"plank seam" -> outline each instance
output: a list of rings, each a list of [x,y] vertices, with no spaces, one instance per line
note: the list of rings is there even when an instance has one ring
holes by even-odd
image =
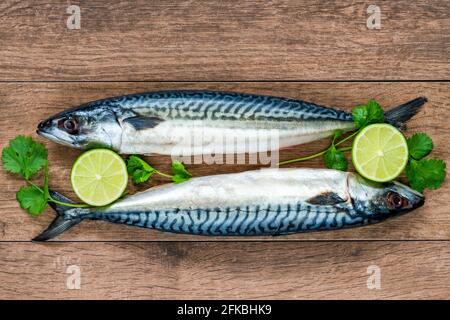
[[[443,82],[445,83],[450,82],[450,79],[421,79],[399,80],[382,80],[378,79],[364,80],[359,79],[341,80],[322,80],[300,79],[291,79],[271,80],[267,79],[247,80],[222,80],[217,80],[0,80],[0,83],[268,83],[272,82],[285,83],[422,83],[420,82],[429,83],[438,83]]]
[[[0,240],[0,243],[28,243],[39,244],[62,243],[283,243],[287,242],[302,243],[314,242],[333,243],[339,242],[343,243],[372,242],[450,242],[450,239],[378,239],[339,239],[331,240],[325,239],[311,240],[293,239],[291,240],[288,239],[284,240],[279,240],[275,241],[271,240],[60,240],[44,242],[34,242],[30,240]]]

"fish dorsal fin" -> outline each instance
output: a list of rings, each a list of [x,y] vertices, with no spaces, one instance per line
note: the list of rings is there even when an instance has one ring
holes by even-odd
[[[142,130],[156,127],[159,124],[165,120],[163,119],[158,117],[150,116],[142,116],[138,115],[140,116],[135,116],[124,119],[124,122],[128,123],[133,126],[136,130]]]
[[[306,202],[310,204],[317,205],[333,205],[344,202],[346,201],[343,199],[337,194],[333,192],[325,192],[318,195],[308,199]]]

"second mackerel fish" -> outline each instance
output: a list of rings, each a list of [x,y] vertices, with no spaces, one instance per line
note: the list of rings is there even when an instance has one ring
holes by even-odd
[[[60,234],[84,220],[100,220],[169,232],[211,236],[270,236],[322,230],[331,230],[372,224],[413,210],[425,204],[423,195],[398,182],[379,184],[369,182],[355,173],[326,169],[264,169],[237,173],[199,177],[180,184],[168,184],[128,196],[106,207],[88,208],[75,208],[54,203],[50,203],[57,213],[57,217],[46,230],[33,240],[38,241],[48,240]],[[52,198],[66,202],[71,201],[58,193],[52,192]]]

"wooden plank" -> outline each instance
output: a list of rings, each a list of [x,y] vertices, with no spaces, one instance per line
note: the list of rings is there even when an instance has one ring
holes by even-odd
[[[265,79],[270,80],[293,79],[307,80],[354,79],[449,79],[448,56],[450,49],[449,19],[450,1],[377,1],[381,11],[381,30],[370,30],[366,27],[368,2],[363,0],[351,1],[236,1],[114,1],[95,0],[81,3],[81,30],[70,30],[66,27],[68,2],[59,0],[17,1],[7,0],[0,3],[1,28],[0,33],[0,80],[250,80]]]
[[[71,243],[61,244],[1,243],[0,248],[3,257],[0,261],[0,299],[6,299],[172,299],[422,299],[450,299],[450,251],[448,242],[352,242],[346,243],[326,242],[312,243],[142,243],[138,244],[122,243]],[[67,284],[71,264],[80,267],[80,290],[68,289]],[[368,289],[367,283],[376,284],[370,276],[377,266],[380,272],[380,289]]]
[[[423,111],[410,122],[407,134],[418,131],[427,131],[435,141],[434,156],[445,159],[449,163],[450,156],[447,146],[450,136],[448,121],[449,115],[450,83],[234,83],[103,83],[0,83],[0,109],[2,113],[0,120],[0,147],[3,148],[9,140],[19,134],[35,135],[34,131],[38,122],[50,115],[81,103],[109,96],[152,90],[189,88],[194,89],[229,90],[263,94],[270,94],[303,99],[326,105],[335,106],[348,110],[353,106],[363,103],[370,98],[374,98],[387,108],[400,104],[419,95],[427,96],[429,101]],[[300,234],[273,238],[269,237],[260,239],[279,241],[297,239],[305,240],[328,239],[450,239],[450,218],[448,214],[450,199],[450,186],[447,181],[439,191],[426,192],[427,200],[426,205],[410,214],[375,225],[361,228],[317,233]],[[29,217],[18,205],[15,199],[15,193],[24,182],[1,170],[0,177],[0,240],[29,240],[43,230],[54,217],[49,208],[42,216],[35,218]],[[194,236],[169,234],[102,222],[87,221],[59,237],[58,240],[200,240],[254,240],[254,238],[209,238]],[[74,198],[69,181],[69,171],[79,151],[67,148],[38,137],[38,141],[44,141],[49,150],[51,187]],[[243,171],[258,168],[253,165],[192,165],[188,168],[197,176],[219,173]],[[322,149],[326,145],[326,141],[281,150],[280,159],[288,159]],[[148,158],[151,163],[162,170],[169,170],[170,158],[161,156]],[[324,167],[320,159],[296,165],[300,167]],[[156,180],[140,188],[143,189],[168,181]]]

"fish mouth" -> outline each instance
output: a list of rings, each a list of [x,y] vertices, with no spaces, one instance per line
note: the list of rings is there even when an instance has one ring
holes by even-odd
[[[36,133],[41,136],[49,139],[52,140],[56,139],[56,137],[48,132],[48,128],[49,130],[51,127],[51,121],[48,119],[39,123],[36,130]]]
[[[39,135],[49,139],[54,139],[53,135],[48,132],[51,128],[52,122],[50,119],[46,119],[46,120],[40,122],[37,127],[36,132]]]
[[[425,198],[421,198],[418,203],[417,206],[418,207],[422,207],[425,203]]]
[[[60,142],[55,136],[51,134],[46,132],[47,131],[40,130],[39,127],[36,131],[36,132],[38,135],[53,141],[56,142]]]
[[[46,120],[41,122],[40,122],[37,127],[36,132],[38,135],[49,139],[52,139],[53,135],[52,135],[45,130],[49,127],[48,122],[48,120]]]
[[[38,135],[56,143],[67,146],[77,148],[77,145],[73,143],[75,142],[73,141],[67,141],[64,139],[59,138],[55,135],[47,131],[48,125],[47,127],[44,120],[43,122],[39,123],[39,124],[36,131],[37,135]]]
[[[415,202],[413,206],[414,207],[413,209],[419,208],[423,206],[425,203],[425,197],[421,196],[423,197],[421,197],[415,201]]]
[[[407,207],[403,208],[400,213],[401,214],[403,214],[408,213],[421,207],[425,204],[425,198],[422,197],[422,198],[412,200],[411,204]]]

